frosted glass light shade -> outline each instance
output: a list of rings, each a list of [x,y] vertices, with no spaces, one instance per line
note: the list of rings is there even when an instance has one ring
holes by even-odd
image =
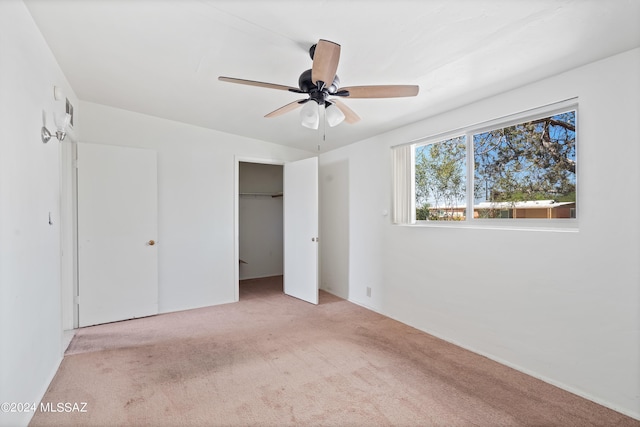
[[[334,104],[330,104],[326,109],[326,120],[330,127],[333,127],[343,122],[345,118],[344,113]]]
[[[303,106],[300,112],[301,124],[305,127],[312,129],[318,129],[319,123],[319,106],[317,102],[310,100]]]
[[[58,114],[54,114],[54,122],[56,126],[57,130],[61,131],[66,132],[71,120],[71,115],[68,113],[56,113]]]

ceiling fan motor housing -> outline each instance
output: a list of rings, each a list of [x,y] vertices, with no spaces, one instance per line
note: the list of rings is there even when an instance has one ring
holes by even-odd
[[[328,96],[336,93],[339,87],[340,81],[338,76],[336,75],[330,85],[325,85],[320,91],[317,86],[317,85],[312,82],[312,70],[310,69],[302,73],[299,78],[299,86],[300,90],[310,95],[310,98],[315,100],[319,103],[324,102]]]
[[[316,89],[316,85],[312,82],[311,74],[312,76],[312,70],[308,69],[301,74],[299,78],[299,89],[306,93],[310,93],[312,90]]]

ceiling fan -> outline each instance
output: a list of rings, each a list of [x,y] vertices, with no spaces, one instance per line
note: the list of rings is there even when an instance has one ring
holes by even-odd
[[[324,105],[326,122],[331,126],[335,126],[343,121],[352,124],[359,121],[360,117],[338,98],[387,98],[416,96],[420,88],[416,85],[388,85],[340,87],[340,80],[336,74],[338,66],[341,48],[339,44],[326,40],[321,39],[311,47],[309,53],[313,62],[312,68],[303,72],[300,76],[297,88],[289,86],[221,76],[217,79],[221,81],[280,90],[309,95],[308,97],[294,101],[267,114],[267,118],[276,117],[296,109],[302,106],[301,114],[302,126],[317,130],[319,122],[319,107]]]

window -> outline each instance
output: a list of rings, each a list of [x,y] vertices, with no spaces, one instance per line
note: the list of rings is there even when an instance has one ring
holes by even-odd
[[[466,188],[466,136],[460,136],[455,138],[415,147],[415,180],[416,202],[416,220],[460,220],[465,218]]]
[[[493,222],[503,220],[526,219],[567,219],[576,218],[576,142],[577,138],[575,105],[562,109],[550,110],[514,119],[471,127],[445,138],[432,139],[413,145],[415,152],[415,210],[417,221],[463,221],[486,220]]]

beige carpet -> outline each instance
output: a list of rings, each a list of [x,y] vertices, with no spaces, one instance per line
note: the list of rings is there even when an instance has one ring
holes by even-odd
[[[86,403],[85,412],[37,412],[31,426],[73,425],[78,426],[179,426],[183,425],[206,426],[375,426],[640,426],[639,422],[407,326],[322,292],[318,307],[284,295],[280,277],[241,283],[241,302],[80,329],[72,341],[59,370],[42,401],[55,406],[59,403]]]

